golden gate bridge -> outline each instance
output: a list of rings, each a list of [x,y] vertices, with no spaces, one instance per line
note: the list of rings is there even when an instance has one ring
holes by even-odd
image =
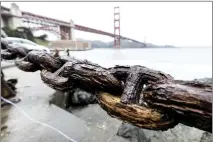
[[[108,36],[114,38],[114,46],[115,48],[119,48],[121,43],[120,40],[127,40],[141,44],[144,48],[147,45],[143,42],[142,42],[120,35],[120,16],[119,7],[114,7],[114,33],[112,33],[89,27],[76,24],[75,25],[73,21],[68,22],[40,15],[24,11],[21,11],[17,5],[16,4],[12,4],[11,8],[6,8],[8,7],[1,6],[1,18],[2,24],[0,25],[8,25],[8,23],[14,27],[20,26],[24,23],[28,23],[28,25],[32,24],[36,24],[38,26],[30,27],[32,31],[43,30],[51,32],[59,36],[61,36],[61,40],[68,39],[72,39],[74,38],[73,31],[74,30],[82,31],[92,33]]]

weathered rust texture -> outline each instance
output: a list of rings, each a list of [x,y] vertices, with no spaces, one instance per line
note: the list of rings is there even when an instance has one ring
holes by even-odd
[[[63,65],[59,58],[55,58],[55,57],[47,53],[39,51],[32,51],[28,53],[26,57],[28,60],[28,61],[33,63],[37,65],[38,66],[43,67],[41,68],[49,71],[52,72],[57,70]]]
[[[166,130],[173,127],[178,123],[182,123],[186,125],[210,132],[212,132],[211,128],[212,124],[212,101],[211,97],[212,93],[212,87],[211,85],[194,81],[188,81],[174,80],[173,77],[168,74],[141,66],[116,66],[112,68],[105,68],[85,60],[81,61],[73,58],[53,57],[55,56],[39,51],[27,51],[27,55],[23,58],[16,61],[16,65],[21,69],[27,71],[35,71],[36,69],[41,70],[41,77],[44,83],[57,90],[66,91],[75,87],[91,92],[97,95],[98,101],[102,108],[108,112],[112,116],[128,122],[139,127],[154,130]],[[14,49],[10,48],[4,53],[6,58],[19,57],[25,56],[25,50]],[[138,104],[139,97],[143,98],[144,103]],[[140,104],[147,104],[146,106]],[[147,86],[143,88],[145,84]]]
[[[20,69],[26,72],[34,72],[38,70],[39,69],[41,69],[40,66],[36,65],[35,64],[28,61],[27,62],[27,58],[25,57],[23,58],[17,58],[15,61],[16,66]]]
[[[127,104],[121,103],[120,98],[117,96],[112,95],[108,93],[102,92],[99,93],[97,97],[98,102],[103,109],[111,116],[121,120],[132,124],[141,128],[149,129],[154,130],[168,130],[169,128],[173,128],[177,123],[174,118],[170,117],[169,116],[169,115],[165,113],[161,110],[158,110],[134,104]]]
[[[204,130],[210,132],[212,132],[212,86],[207,84],[197,82],[193,81],[184,81],[166,80],[168,81],[163,81],[155,84],[153,85],[149,85],[143,92],[144,98],[149,105],[155,108],[161,108],[168,111],[171,115],[175,115],[173,116],[181,123]]]

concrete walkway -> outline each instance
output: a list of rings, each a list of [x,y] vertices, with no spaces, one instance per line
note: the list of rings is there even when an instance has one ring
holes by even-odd
[[[1,68],[4,69],[12,67],[16,66],[15,65],[14,61],[1,61]]]
[[[12,68],[4,69],[3,71],[5,75],[6,79],[13,78],[17,78],[18,82],[17,86],[18,90],[17,97],[22,100],[17,105],[22,108],[25,112],[33,118],[40,121],[48,124],[58,129],[70,137],[77,141],[81,141],[81,140],[87,131],[86,125],[84,121],[71,114],[61,109],[54,105],[49,105],[48,101],[50,97],[55,91],[51,89],[42,82],[39,75],[39,72],[31,73],[24,72],[20,70],[16,68]],[[41,125],[35,123],[30,120],[25,116],[16,108],[12,106],[7,106],[1,109],[1,115],[2,125],[6,125],[7,128],[1,132],[1,142],[67,142],[68,140],[56,132],[52,130]]]

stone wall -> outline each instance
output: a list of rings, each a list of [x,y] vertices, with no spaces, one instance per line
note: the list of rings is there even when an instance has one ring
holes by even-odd
[[[51,41],[49,45],[49,48],[52,50],[58,49],[59,50],[67,50],[65,49],[74,50],[86,50],[91,49],[91,44],[88,42],[77,41],[69,40],[62,40],[58,41]]]

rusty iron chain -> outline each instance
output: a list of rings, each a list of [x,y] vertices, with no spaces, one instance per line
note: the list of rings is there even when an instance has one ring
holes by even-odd
[[[177,116],[172,113],[168,114],[173,108],[160,109],[156,108],[151,108],[144,102],[143,97],[139,98],[141,92],[146,90],[150,93],[153,84],[161,84],[171,82],[173,81],[173,77],[162,72],[149,69],[143,66],[116,66],[112,68],[104,68],[97,64],[92,63],[86,60],[79,60],[72,57],[56,57],[52,54],[49,54],[43,51],[39,51],[29,50],[23,47],[16,45],[8,45],[7,41],[3,40],[1,43],[2,50],[1,54],[1,58],[7,60],[15,59],[15,63],[18,68],[24,71],[29,72],[42,71],[40,73],[42,81],[50,87],[54,89],[66,92],[76,87],[81,87],[81,89],[97,94],[98,104],[112,116],[131,123],[142,128],[157,130],[166,130],[175,126],[179,121],[175,117]],[[199,129],[203,129],[210,132],[209,128],[197,126]],[[142,86],[144,85],[148,86],[145,88]],[[141,99],[143,103],[139,103]]]
[[[93,74],[93,77],[97,76],[101,76],[103,80],[93,80],[98,83],[93,85],[94,87],[98,87],[100,85],[99,89],[104,88],[110,86],[108,89],[118,90],[118,92],[125,91],[125,89],[122,85],[121,81],[128,80],[128,75],[134,76],[136,76],[135,72],[131,75],[130,72],[130,67],[134,71],[140,73],[139,76],[144,75],[145,78],[140,78],[140,80],[145,80],[148,82],[143,84],[148,84],[162,80],[167,79],[174,79],[170,75],[159,72],[152,70],[157,76],[152,77],[147,77],[145,72],[150,69],[144,67],[138,66],[131,66],[133,67],[126,66],[122,66],[110,68],[104,68],[97,64],[92,63],[86,60],[81,60],[70,57],[62,56],[64,57],[56,57],[55,58],[53,54],[49,54],[43,51],[29,50],[25,48],[18,45],[8,45],[6,41],[1,42],[2,49],[1,58],[8,60],[15,59],[15,63],[18,68],[26,72],[34,72],[40,70],[41,72],[41,77],[43,81],[51,87],[58,90],[62,91],[66,91],[70,89],[73,84],[70,79],[74,80],[78,79],[79,75],[83,74],[86,78]],[[84,83],[89,82],[81,78]],[[87,71],[91,73],[87,75]],[[126,91],[128,94],[128,87]],[[85,69],[85,72],[82,70]],[[86,89],[88,88],[83,88]]]

